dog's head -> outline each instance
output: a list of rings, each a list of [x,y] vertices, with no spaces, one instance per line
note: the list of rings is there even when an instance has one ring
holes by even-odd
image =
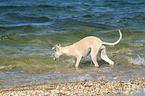
[[[52,50],[55,50],[54,56],[55,56],[54,60],[57,60],[55,59],[59,58],[60,55],[62,55],[60,48],[61,48],[61,45],[57,44],[59,45],[56,45],[56,47],[53,47]]]

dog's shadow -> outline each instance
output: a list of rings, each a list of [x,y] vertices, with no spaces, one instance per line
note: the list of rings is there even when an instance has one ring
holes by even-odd
[[[81,62],[79,66],[80,66],[80,68],[90,67],[94,67],[95,66],[93,62],[88,60],[86,61],[87,60],[83,61],[85,60],[81,61]],[[109,67],[110,65],[106,62],[103,60],[99,60],[98,63],[99,64],[99,68],[105,67]]]

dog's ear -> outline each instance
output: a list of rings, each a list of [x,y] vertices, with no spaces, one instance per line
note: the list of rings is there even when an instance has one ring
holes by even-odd
[[[57,47],[52,47],[52,50],[55,50],[56,48]]]
[[[59,44],[57,44],[56,47],[53,47],[52,50],[59,51],[59,47],[61,47],[61,45]]]
[[[59,44],[57,44],[56,47],[61,47],[61,45]]]

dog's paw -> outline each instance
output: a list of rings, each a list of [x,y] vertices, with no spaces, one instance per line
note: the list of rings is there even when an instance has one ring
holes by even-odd
[[[113,66],[114,64],[113,60],[111,63],[108,63]]]
[[[95,65],[96,68],[100,67],[98,66],[100,65]]]

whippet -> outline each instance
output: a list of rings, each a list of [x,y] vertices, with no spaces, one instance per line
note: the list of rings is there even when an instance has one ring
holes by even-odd
[[[54,61],[57,57],[58,59],[60,55],[64,54],[66,55],[75,57],[77,59],[76,62],[75,67],[78,68],[81,58],[84,57],[88,56],[90,53],[91,55],[92,60],[95,65],[95,67],[99,67],[98,63],[97,62],[96,57],[99,51],[101,52],[101,58],[107,62],[111,65],[114,65],[114,62],[108,58],[107,54],[106,53],[106,47],[102,44],[110,45],[114,45],[120,42],[121,38],[122,38],[122,34],[120,30],[119,31],[120,36],[119,38],[116,42],[112,43],[109,43],[101,41],[100,39],[94,36],[90,36],[86,37],[79,41],[69,46],[63,47],[60,46],[62,45],[56,45],[56,47],[51,48],[56,50],[55,51],[54,56],[55,56]]]

